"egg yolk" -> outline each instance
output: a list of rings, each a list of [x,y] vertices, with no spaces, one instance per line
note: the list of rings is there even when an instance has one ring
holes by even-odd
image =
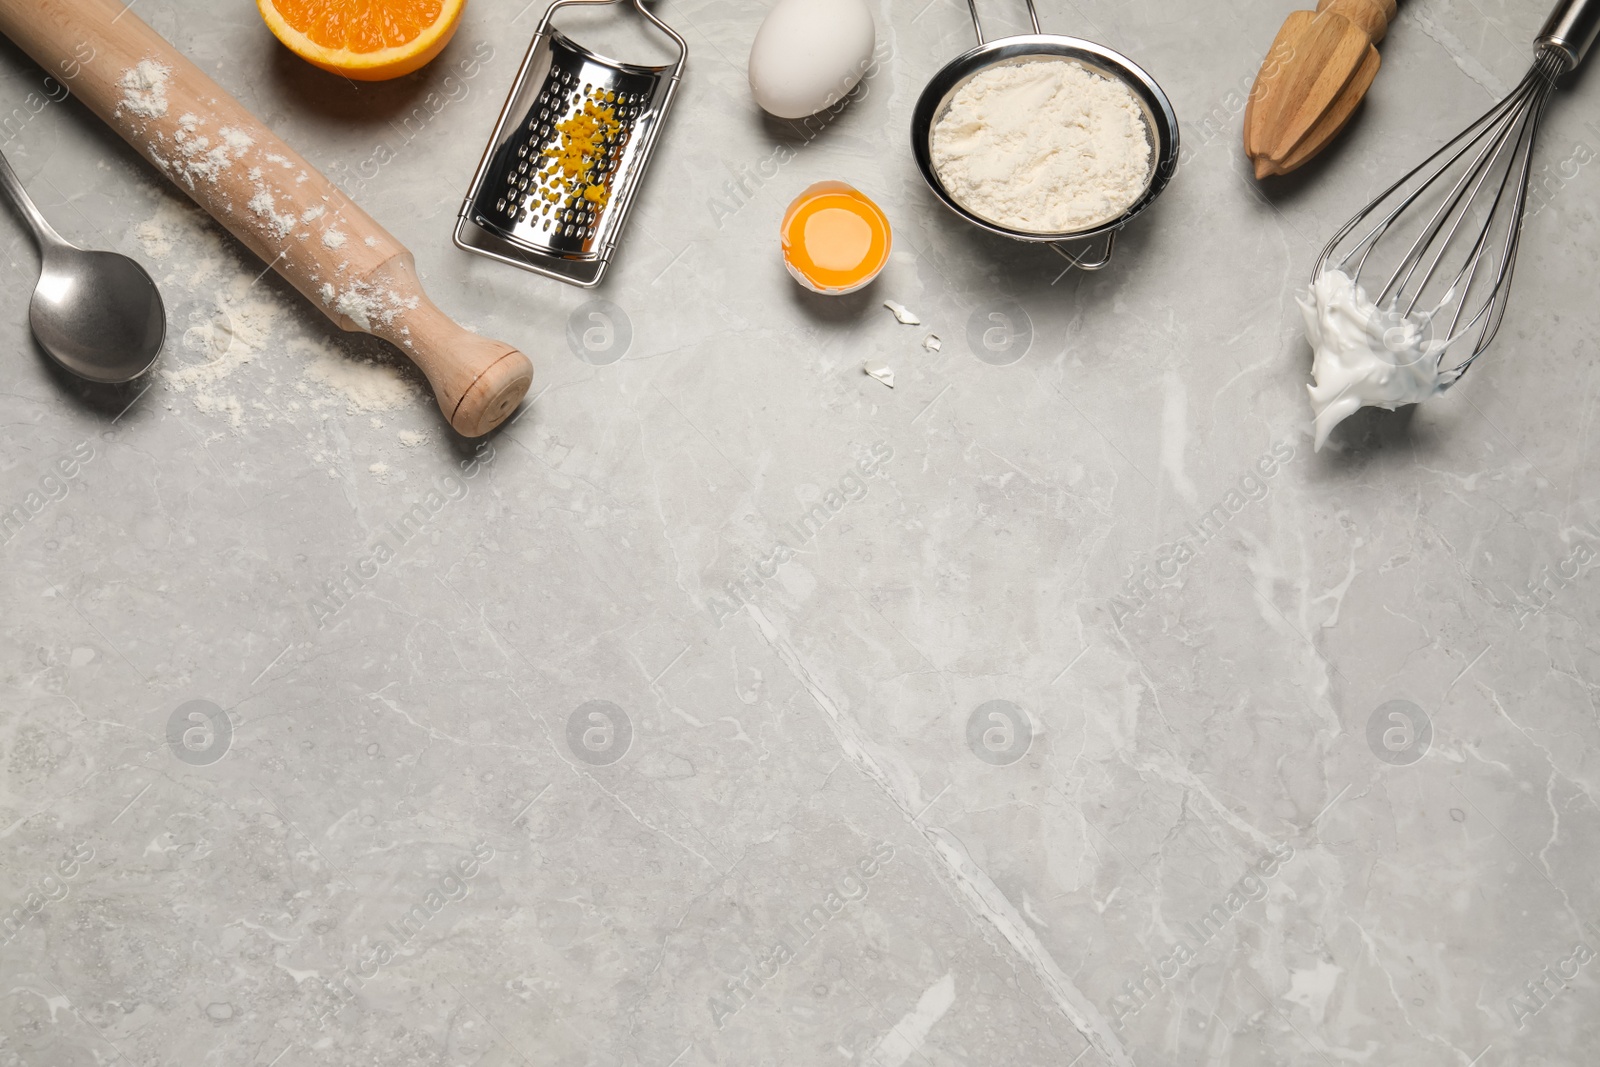
[[[836,271],[851,271],[864,262],[870,253],[873,235],[872,227],[862,216],[850,210],[837,207],[827,207],[812,213],[804,222],[803,243],[815,265],[825,270]]]
[[[830,295],[853,292],[873,280],[887,262],[891,244],[891,230],[886,216],[871,199],[846,184],[826,181],[809,187],[790,205],[782,224],[782,245],[785,262],[792,276],[812,290]]]

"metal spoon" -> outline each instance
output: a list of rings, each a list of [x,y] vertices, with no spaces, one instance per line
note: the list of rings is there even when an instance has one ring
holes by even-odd
[[[166,327],[165,310],[158,288],[143,267],[131,258],[117,253],[81,249],[62,238],[39,211],[0,152],[0,187],[33,231],[41,252],[41,273],[30,303],[30,326],[40,345],[53,360],[73,374],[98,383],[122,383],[139,376],[155,362],[164,341]]]

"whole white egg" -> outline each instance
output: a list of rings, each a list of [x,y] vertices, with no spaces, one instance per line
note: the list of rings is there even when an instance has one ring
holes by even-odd
[[[757,103],[774,117],[800,119],[832,106],[852,90],[869,67],[875,43],[875,25],[864,0],[777,0],[757,33],[749,58],[749,81]]]

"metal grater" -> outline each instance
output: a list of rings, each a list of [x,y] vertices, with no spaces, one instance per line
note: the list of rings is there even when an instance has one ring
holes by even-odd
[[[590,52],[551,26],[552,15],[567,6],[619,3],[626,0],[558,0],[546,10],[463,203],[454,236],[457,247],[585,288],[596,286],[605,273],[660,128],[674,96],[688,51],[685,40],[636,0],[632,5],[644,19],[671,39],[678,51],[677,61],[661,67],[626,64]],[[561,156],[583,148],[584,173],[561,172]],[[574,123],[599,127],[594,139],[573,135]]]

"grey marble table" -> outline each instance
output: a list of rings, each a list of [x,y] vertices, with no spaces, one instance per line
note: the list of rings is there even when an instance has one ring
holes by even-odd
[[[1263,190],[1237,150],[1244,94],[1289,2],[1044,0],[1045,26],[1121,48],[1164,83],[1184,123],[1184,164],[1102,274],[1062,274],[1055,256],[974,233],[932,200],[908,155],[908,119],[920,84],[971,41],[966,8],[952,0],[876,1],[881,61],[856,100],[825,124],[765,121],[749,99],[743,64],[765,4],[669,0],[659,9],[690,41],[689,75],[612,276],[590,294],[459,253],[448,238],[460,199],[540,11],[521,0],[474,0],[450,49],[416,77],[359,87],[310,69],[275,44],[248,1],[143,0],[134,8],[409,243],[439,304],[534,357],[536,388],[517,420],[480,445],[451,436],[413,372],[379,341],[341,333],[218,229],[12,46],[0,46],[0,145],[64,235],[139,256],[168,295],[170,344],[148,381],[94,391],[50,372],[25,331],[35,253],[16,218],[3,219],[5,368],[0,411],[0,1065],[829,1065],[1580,1065],[1600,1058],[1600,831],[1596,310],[1596,86],[1581,77],[1551,110],[1512,308],[1497,346],[1455,391],[1410,413],[1363,412],[1312,453],[1305,391],[1310,361],[1292,296],[1325,236],[1356,207],[1521,76],[1541,0],[1403,0],[1371,100],[1328,159]],[[799,291],[777,257],[777,223],[790,197],[815,179],[847,179],[880,200],[897,230],[893,262],[867,293],[831,302]],[[1023,13],[994,0],[993,27],[1016,31]],[[894,369],[893,390],[861,372],[867,358]]]

